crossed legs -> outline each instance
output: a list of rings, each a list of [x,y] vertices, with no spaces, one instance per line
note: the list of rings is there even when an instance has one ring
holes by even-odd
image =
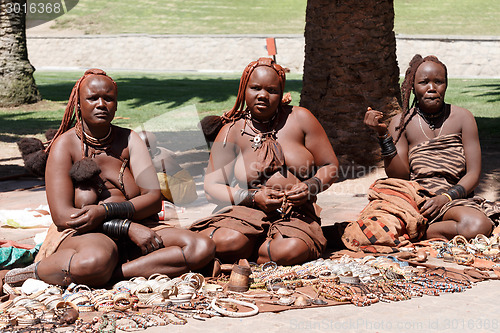
[[[163,239],[164,247],[142,256],[138,256],[134,259],[125,263],[118,267],[114,277],[128,279],[132,277],[139,276],[148,277],[155,273],[165,274],[171,277],[178,276],[191,270],[199,270],[207,265],[213,260],[215,253],[215,244],[207,237],[185,229],[169,228],[165,228],[155,232]]]
[[[211,227],[199,232],[207,236],[211,236],[216,245],[216,257],[227,263],[233,263],[241,259],[251,259],[257,255],[256,261],[260,264],[271,260],[280,265],[291,265],[303,263],[309,259],[310,254],[310,250],[305,242],[298,238],[285,238],[278,234],[272,239],[266,239],[258,248],[255,256],[255,246],[258,244],[256,238],[251,238],[235,230],[222,227],[217,229]]]
[[[191,270],[195,270],[205,267],[214,257],[215,245],[209,238],[187,230],[171,228],[166,228],[156,232],[162,237],[165,247],[143,256],[139,254],[134,259],[119,265],[118,247],[113,240],[101,233],[91,233],[69,237],[63,241],[55,253],[33,265],[32,270],[36,270],[37,277],[50,284],[68,285],[72,282],[96,287],[104,285],[111,280],[127,279],[137,276],[148,277],[155,273],[161,273],[174,277]]]

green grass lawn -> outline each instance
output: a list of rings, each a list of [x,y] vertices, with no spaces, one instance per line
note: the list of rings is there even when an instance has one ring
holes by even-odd
[[[236,74],[171,74],[111,72],[109,74],[116,80],[119,88],[119,103],[116,124],[124,127],[135,128],[151,119],[180,108],[189,107],[196,109],[199,118],[209,114],[220,114],[234,105],[240,76]],[[50,128],[58,128],[70,92],[75,82],[80,76],[81,72],[43,72],[37,71],[34,76],[45,102],[38,105],[9,109],[0,109],[0,141],[13,142],[26,135],[40,135]],[[482,138],[490,138],[500,139],[500,120],[498,111],[500,107],[500,79],[450,79],[446,102],[459,105],[472,111],[476,117]],[[288,75],[286,90],[292,93],[292,104],[299,104],[302,85],[301,74]]]
[[[56,29],[74,28],[81,29],[90,34],[140,33],[157,34],[262,34],[303,33],[305,22],[305,16],[306,0],[239,0],[235,1],[221,0],[171,0],[167,1],[151,0],[142,1],[130,0],[110,0],[106,1],[90,0],[81,0],[75,8],[57,20]]]
[[[77,6],[69,12],[56,20],[55,29],[78,29],[90,34],[141,33],[154,34],[303,34],[305,25],[305,11],[307,0],[224,0],[171,0],[167,1],[153,0],[138,1],[134,0],[80,0]],[[491,35],[500,36],[500,0],[395,0],[395,32],[400,34],[459,35]]]
[[[500,36],[500,25],[498,22],[500,18],[500,1],[494,0],[443,0],[439,1],[431,0],[395,0],[395,32],[402,34],[448,35],[483,35]]]

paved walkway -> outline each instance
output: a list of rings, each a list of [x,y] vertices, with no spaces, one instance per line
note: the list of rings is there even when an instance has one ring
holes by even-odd
[[[300,35],[142,35],[135,34],[123,35],[77,35],[57,36],[38,33],[36,29],[28,29],[27,36],[29,58],[34,67],[40,70],[61,70],[90,68],[92,67],[103,68],[109,71],[116,70],[139,71],[172,71],[241,72],[251,59],[267,56],[266,37],[276,37],[277,57],[280,64],[290,69],[292,73],[303,73],[304,37]],[[417,53],[424,55],[434,54],[447,64],[450,77],[500,77],[500,37],[462,36],[418,36],[398,35],[396,39],[397,43],[397,57],[401,73],[405,71],[411,58]]]

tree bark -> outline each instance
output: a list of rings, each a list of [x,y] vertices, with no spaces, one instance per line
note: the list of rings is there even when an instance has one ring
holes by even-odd
[[[26,42],[26,31],[24,5],[27,0],[0,0],[0,106],[17,106],[23,104],[38,102],[41,98],[33,77],[34,68],[29,61]],[[14,10],[13,4],[20,4],[19,10]]]
[[[308,0],[306,14],[305,41],[305,57],[301,105],[309,109],[319,119],[326,131],[342,166],[371,166],[380,164],[380,152],[375,134],[363,124],[364,115],[368,106],[384,112],[388,121],[400,109],[399,70],[396,58],[396,42],[393,30],[394,22],[394,9],[392,0]]]

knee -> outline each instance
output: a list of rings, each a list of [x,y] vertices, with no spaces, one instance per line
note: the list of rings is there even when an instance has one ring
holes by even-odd
[[[242,249],[245,249],[252,244],[248,237],[241,233],[236,231],[227,229],[227,230],[218,230],[218,235],[216,232],[213,239],[215,243],[217,252],[228,252],[232,253],[234,252],[238,252]]]
[[[482,234],[488,237],[492,231],[493,226],[490,220],[485,216],[468,216],[461,219],[458,224],[458,232],[462,235],[468,239],[475,238],[478,234]]]
[[[76,253],[73,257],[69,266],[69,273],[71,278],[76,282],[80,282],[97,286],[104,284],[110,279],[118,261],[118,254],[116,250],[109,253],[102,251],[96,251],[91,254],[83,253]]]
[[[194,234],[194,236],[190,239],[186,245],[183,250],[186,258],[186,262],[191,270],[195,270],[203,267],[215,258],[216,246],[212,239],[206,236],[199,234]]]
[[[301,264],[309,259],[309,249],[305,242],[299,239],[295,238],[288,238],[281,240],[273,240],[270,245],[271,259],[280,265],[290,265]]]

